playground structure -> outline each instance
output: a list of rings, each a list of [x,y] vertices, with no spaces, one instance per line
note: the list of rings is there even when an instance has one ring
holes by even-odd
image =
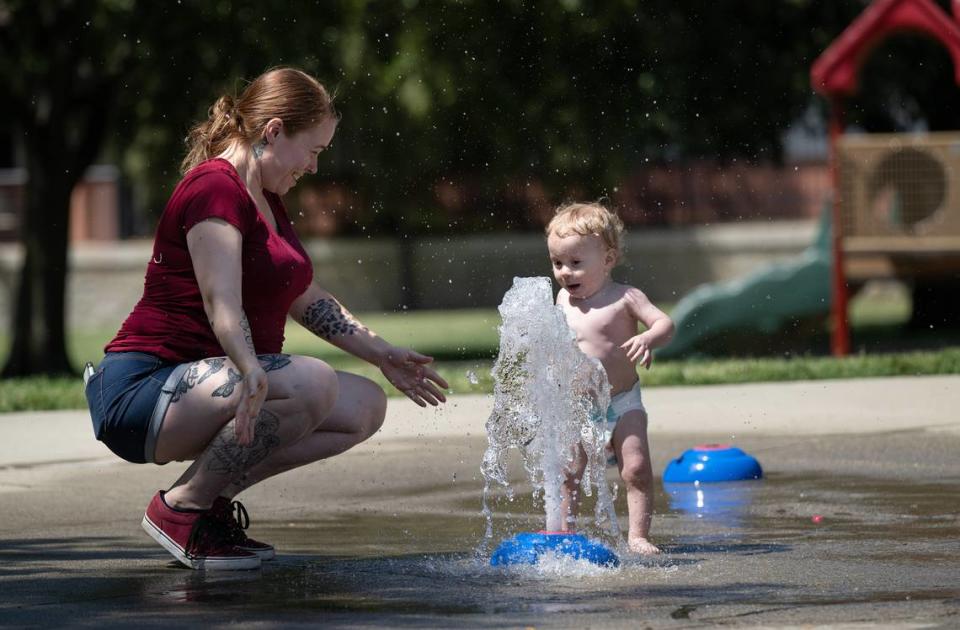
[[[678,331],[672,343],[657,355],[666,358],[682,355],[719,338],[781,331],[829,313],[832,320],[831,351],[837,357],[850,353],[848,306],[849,296],[870,279],[921,281],[950,279],[960,272],[960,132],[844,135],[844,101],[858,91],[858,74],[868,56],[883,39],[902,32],[930,36],[947,48],[954,65],[954,78],[960,85],[960,26],[931,0],[876,0],[817,58],[810,71],[813,88],[830,102],[829,140],[832,194],[820,222],[816,239],[801,255],[731,282],[699,287],[680,301],[673,314]],[[953,0],[953,14],[960,19],[960,0]]]
[[[943,44],[954,63],[954,79],[960,84],[960,26],[931,0],[876,0],[818,57],[811,69],[811,84],[830,104],[830,155],[833,195],[833,217],[831,283],[832,353],[842,357],[850,352],[848,306],[851,285],[883,276],[909,280],[945,276],[960,269],[960,134],[892,134],[849,137],[844,135],[844,101],[858,91],[858,74],[869,54],[883,40],[897,33],[922,34]],[[952,0],[953,16],[960,16],[960,0]]]
[[[730,352],[752,339],[767,338],[792,326],[806,327],[803,322],[818,322],[830,311],[831,232],[831,209],[828,205],[822,212],[814,240],[802,253],[790,259],[770,265],[743,277],[719,283],[701,285],[682,298],[671,313],[677,332],[669,345],[657,351],[657,358],[673,358],[708,348]]]

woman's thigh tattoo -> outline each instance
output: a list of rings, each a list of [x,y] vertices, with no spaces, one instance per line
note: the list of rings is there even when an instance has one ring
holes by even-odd
[[[224,356],[202,360],[191,364],[178,384],[171,399],[171,404],[178,402],[188,392],[212,376],[221,372],[225,366],[227,360]],[[227,365],[227,381],[211,391],[211,398],[228,398],[232,396],[238,384],[242,381],[243,377],[239,371]],[[290,355],[279,353],[258,355],[260,366],[267,372],[279,370],[291,364]]]
[[[258,359],[265,372],[269,372],[281,369],[285,367],[291,363],[289,356],[290,355],[278,353],[276,354],[266,354],[258,355]]]
[[[228,367],[227,381],[215,389],[211,394],[212,397],[218,397],[229,398],[233,393],[237,385],[241,382],[243,377],[239,371],[235,370],[231,367]]]
[[[187,392],[222,370],[226,361],[224,357],[206,359],[193,363],[188,368],[181,379],[172,395],[171,404],[179,401]]]

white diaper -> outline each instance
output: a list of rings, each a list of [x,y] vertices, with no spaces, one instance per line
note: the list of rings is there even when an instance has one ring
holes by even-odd
[[[638,410],[647,413],[642,400],[640,385],[638,380],[630,390],[614,395],[611,399],[607,415],[607,420],[608,428],[612,430],[612,426],[616,425],[618,419],[630,411]]]
[[[611,442],[613,432],[620,417],[631,411],[637,410],[647,413],[642,400],[639,380],[631,389],[612,396],[606,415],[605,442],[608,458],[607,465],[617,465]]]

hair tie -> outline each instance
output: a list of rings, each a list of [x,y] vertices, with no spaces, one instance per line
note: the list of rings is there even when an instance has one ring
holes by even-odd
[[[244,130],[243,129],[243,124],[242,117],[234,106],[228,111],[228,117],[235,121],[235,123],[240,131]]]

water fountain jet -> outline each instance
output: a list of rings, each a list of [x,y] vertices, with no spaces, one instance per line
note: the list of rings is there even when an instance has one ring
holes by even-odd
[[[509,449],[518,448],[535,495],[543,497],[546,520],[545,530],[520,534],[503,542],[491,556],[491,564],[535,564],[545,554],[562,555],[606,565],[618,565],[617,556],[601,543],[564,530],[561,489],[566,471],[574,462],[576,445],[581,443],[588,460],[581,482],[581,492],[588,497],[596,490],[595,526],[612,539],[619,539],[619,530],[610,490],[605,477],[606,462],[604,424],[594,420],[598,410],[607,410],[610,387],[601,364],[581,352],[561,309],[555,305],[549,277],[515,278],[499,308],[501,317],[499,354],[492,371],[495,382],[494,407],[486,425],[489,446],[484,456],[482,470],[485,479],[484,496],[484,514],[487,519],[487,540],[492,539],[492,514],[488,501],[493,481],[510,489],[506,469],[506,456]]]

